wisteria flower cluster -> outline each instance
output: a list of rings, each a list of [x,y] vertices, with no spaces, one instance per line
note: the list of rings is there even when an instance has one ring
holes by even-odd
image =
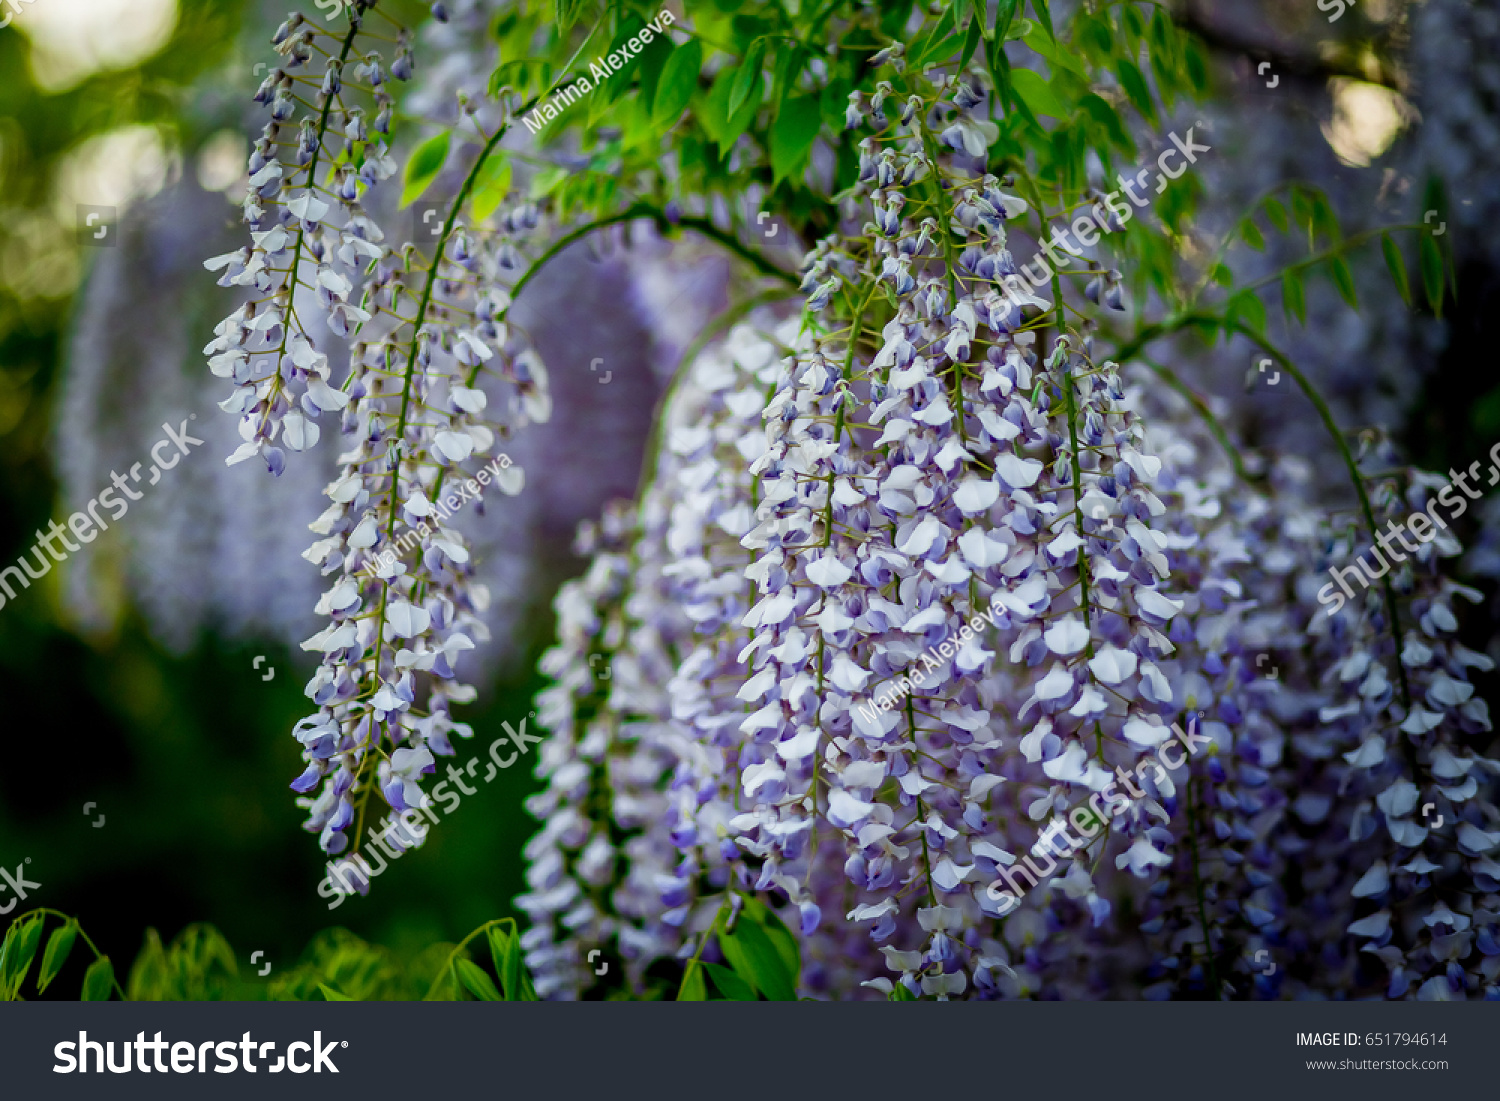
[[[1109,159],[1133,145],[1117,108],[1153,102],[1137,58],[1148,47],[1155,88],[1205,86],[1186,37],[1156,11],[1149,36],[1134,4],[1073,14],[1064,45],[1046,4],[1016,27],[1017,4],[896,13],[833,4],[805,34],[753,18],[685,17],[651,37],[635,14],[558,4],[557,25],[479,0],[454,7],[464,28],[485,25],[502,52],[482,105],[467,61],[442,69],[459,121],[415,145],[403,174],[403,204],[439,180],[456,136],[461,180],[431,247],[391,242],[376,221],[394,161],[392,82],[412,77],[414,36],[360,0],[334,35],[295,15],[275,35],[283,63],[256,95],[272,116],[252,154],[243,212],[252,243],[207,265],[246,297],[206,350],[244,441],[228,462],[260,458],[275,475],[336,416],[344,447],[306,558],[326,576],[310,714],[295,727],[305,767],[293,784],[336,880],[366,891],[379,861],[419,844],[425,777],[469,735],[462,655],[484,641],[487,602],[449,495],[552,407],[544,365],[506,318],[512,298],[550,258],[591,233],[648,217],[667,235],[689,227],[796,290],[800,310],[752,298],[681,368],[658,414],[640,492],[579,532],[588,570],[556,596],[557,644],[543,657],[538,778],[520,942],[539,997],[706,995],[705,969],[723,993],[848,998],[1500,997],[1500,823],[1489,715],[1470,678],[1491,660],[1460,645],[1457,601],[1480,598],[1449,576],[1463,546],[1446,528],[1329,615],[1315,597],[1326,570],[1443,486],[1372,431],[1353,449],[1309,378],[1267,338],[1256,283],[1211,308],[1204,291],[1236,284],[1225,250],[1261,234],[1248,219],[1210,251],[1184,224],[1194,178],[1163,177],[1153,198],[1166,233],[1103,212]],[[1328,429],[1357,507],[1338,520],[1308,462],[1245,449],[1224,411],[1144,353],[1149,343],[1193,328],[1255,343],[1298,386]],[[630,71],[585,89],[526,156],[499,146],[513,120],[557,90],[603,31],[644,50]],[[731,192],[772,202],[813,241],[796,276],[742,241],[743,211],[722,215]],[[1351,249],[1321,194],[1297,190],[1291,216],[1328,250],[1282,274],[1288,317],[1305,313],[1300,271]],[[520,264],[529,234],[596,210]],[[1427,292],[1442,302],[1442,251],[1422,242]],[[512,161],[528,167],[531,201],[509,206]],[[1020,38],[1048,63],[1048,79],[1019,68]],[[602,983],[591,958],[608,947],[626,966]],[[502,491],[521,492],[520,468],[493,463]],[[1052,222],[1086,220],[1083,252]],[[772,62],[768,42],[800,43]]]
[[[774,901],[801,936],[805,995],[898,997],[1309,996],[1350,989],[1434,998],[1496,995],[1494,807],[1479,795],[1500,766],[1463,745],[1490,724],[1465,675],[1489,661],[1453,643],[1452,586],[1436,566],[1458,548],[1440,541],[1409,566],[1391,598],[1327,620],[1311,600],[1319,572],[1343,548],[1297,462],[1252,471],[1197,403],[1097,355],[1094,324],[1070,322],[1059,301],[1016,295],[1009,232],[1034,206],[969,161],[986,89],[973,74],[913,86],[894,127],[877,96],[852,96],[847,123],[875,131],[859,143],[863,230],[827,237],[806,258],[802,329],[744,326],[697,361],[666,411],[652,478],[633,522],[616,509],[589,575],[558,597],[564,642],[543,664],[558,681],[543,719],[557,731],[534,810],[547,823],[532,843],[530,961],[547,996],[579,997],[591,988],[584,950],[614,935],[640,991],[652,960],[701,958],[723,915],[757,894]],[[1207,752],[1170,768],[1146,764],[1183,725]],[[1434,799],[1454,831],[1439,849],[1413,811]],[[1119,284],[1119,273],[1083,260],[1091,286]],[[1032,887],[1021,906],[994,888],[1019,880]],[[1410,473],[1411,505],[1441,481]],[[1397,602],[1414,618],[1409,632],[1392,634]],[[1374,496],[1382,512],[1402,503],[1391,492]]]
[[[253,243],[238,253],[208,261],[223,285],[249,287],[256,294],[220,325],[209,368],[238,384],[222,408],[239,416],[243,444],[227,461],[232,464],[259,454],[274,475],[286,462],[284,450],[305,451],[319,441],[321,413],[336,413],[345,445],[324,514],[311,526],[318,538],[304,554],[330,581],[315,610],[330,623],[302,645],[321,659],[305,693],[317,708],[294,728],[306,767],[293,784],[324,853],[342,857],[333,878],[366,890],[373,870],[359,849],[364,831],[379,861],[420,843],[421,833],[400,818],[425,803],[421,779],[473,729],[453,718],[452,707],[476,698],[457,670],[464,654],[489,637],[482,618],[491,596],[474,575],[467,539],[449,520],[458,502],[476,497],[476,474],[513,496],[524,486],[524,473],[501,454],[502,442],[529,423],[547,421],[551,408],[545,367],[505,321],[518,243],[539,224],[539,209],[528,203],[502,211],[492,225],[476,224],[471,193],[508,120],[487,136],[470,120],[484,144],[427,260],[413,243],[394,248],[363,205],[367,194],[395,170],[387,148],[393,110],[384,60],[376,50],[360,52],[375,5],[362,0],[350,7],[348,29],[334,35],[294,15],[273,39],[286,61],[264,83],[256,99],[270,107],[271,119],[251,156],[245,212]],[[389,76],[406,80],[413,74],[410,35],[397,26]],[[383,822],[364,826],[372,795],[385,805]],[[334,362],[346,368],[335,386]],[[321,65],[321,78],[302,72]]]

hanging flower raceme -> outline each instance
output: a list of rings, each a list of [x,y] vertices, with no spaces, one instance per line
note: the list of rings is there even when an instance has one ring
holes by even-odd
[[[765,389],[774,376],[775,341],[796,341],[795,323],[761,336],[771,319],[756,318],[704,352],[676,385],[662,415],[652,481],[632,523],[612,513],[586,543],[595,553],[586,577],[565,587],[557,600],[560,642],[543,660],[543,670],[557,682],[541,695],[543,725],[554,732],[538,770],[548,787],[527,805],[545,824],[529,844],[531,890],[517,901],[537,923],[527,935],[528,962],[554,997],[578,997],[592,981],[582,964],[588,950],[614,940],[632,986],[644,990],[646,968],[692,944],[684,938],[708,928],[725,889],[749,882],[729,827],[737,785],[735,728],[750,706],[734,698],[744,682],[745,551],[737,543],[753,520],[745,455],[755,444]]]
[[[351,444],[327,493],[333,503],[311,527],[321,537],[304,555],[334,579],[317,609],[332,622],[303,645],[323,658],[306,691],[319,710],[297,725],[307,767],[293,784],[309,811],[306,828],[320,834],[320,846],[333,856],[357,847],[373,793],[388,807],[383,829],[368,831],[372,843],[383,837],[396,853],[421,841],[422,830],[406,819],[431,799],[422,792],[422,777],[436,771],[436,758],[454,755],[451,735],[468,738],[473,731],[452,717],[452,706],[473,701],[477,691],[456,672],[462,654],[489,637],[483,619],[490,593],[477,581],[465,537],[451,522],[464,500],[479,499],[492,484],[505,495],[520,492],[524,476],[499,446],[513,431],[551,416],[546,372],[535,352],[513,338],[503,316],[511,301],[501,274],[513,266],[511,237],[538,223],[534,207],[506,213],[500,232],[467,225],[457,210],[427,266],[411,246],[398,255],[385,251],[374,265],[362,300],[370,325],[353,347],[342,426]],[[380,872],[351,850],[345,861],[355,882]]]
[[[1491,660],[1458,643],[1457,600],[1479,601],[1481,595],[1442,576],[1440,562],[1463,551],[1446,527],[1426,523],[1416,546],[1392,540],[1383,555],[1361,530],[1327,537],[1317,563],[1319,580],[1358,557],[1371,586],[1331,613],[1302,594],[1320,662],[1325,701],[1316,718],[1334,737],[1318,791],[1337,794],[1336,831],[1320,836],[1312,851],[1320,885],[1333,898],[1350,898],[1356,912],[1321,905],[1301,921],[1336,946],[1344,984],[1379,992],[1384,964],[1385,996],[1433,1000],[1500,997],[1500,955],[1494,894],[1500,878],[1494,855],[1500,842],[1500,816],[1482,794],[1500,770],[1500,763],[1476,751],[1474,742],[1492,729],[1486,705],[1473,694],[1470,669],[1491,669]],[[1411,469],[1387,477],[1370,495],[1377,531],[1429,510],[1431,492],[1449,484],[1441,477]]]
[[[375,0],[358,0],[348,5],[349,27],[334,34],[294,14],[271,40],[283,62],[265,80],[254,97],[271,112],[250,156],[248,191],[241,210],[252,241],[241,250],[205,261],[207,269],[220,272],[219,285],[247,288],[252,297],[220,323],[205,350],[211,371],[236,387],[220,408],[238,417],[242,444],[227,460],[231,465],[258,455],[274,475],[284,469],[286,451],[305,452],[318,442],[321,415],[346,409],[351,395],[334,385],[328,349],[319,349],[317,335],[323,327],[336,338],[348,338],[371,315],[355,303],[363,274],[382,254],[383,232],[363,209],[364,192],[394,173],[396,165],[387,148],[393,106],[381,53],[361,50],[366,22],[374,13]],[[397,27],[394,77],[408,79],[411,66],[407,31]]]
[[[1003,222],[1027,208],[989,177],[963,179],[932,158],[926,111],[914,105],[888,147],[862,142],[862,188],[875,214],[863,237],[826,240],[805,264],[812,308],[839,305],[848,330],[789,360],[765,411],[765,447],[749,468],[757,478],[756,526],[743,540],[756,557],[745,573],[759,595],[748,615],[750,676],[739,696],[761,705],[740,724],[738,841],[760,863],[755,887],[783,894],[800,912],[803,936],[814,939],[829,905],[866,927],[910,991],[947,996],[1014,978],[1005,948],[992,935],[1005,912],[992,884],[1036,840],[1037,826],[1008,815],[1002,784],[1032,779],[1024,810],[1033,821],[1112,788],[1118,770],[1166,738],[1171,692],[1154,664],[1175,649],[1164,633],[1182,605],[1169,595],[1163,542],[1151,525],[1163,507],[1149,489],[1157,471],[1112,365],[1095,368],[1075,339],[1059,334],[1045,366],[1036,360],[1036,329],[999,289],[1013,271]],[[1132,841],[1116,860],[1139,875],[1166,861],[1140,806],[1118,828]],[[1108,913],[1079,862],[1071,898],[1087,897],[1096,922]],[[992,710],[1003,698],[1025,692],[1014,726]],[[852,304],[877,302],[888,293],[895,308],[878,321]],[[1142,779],[1144,801],[1161,799],[1165,773]],[[1057,864],[1027,864],[1034,887],[1049,880]],[[814,867],[834,857],[842,878]]]

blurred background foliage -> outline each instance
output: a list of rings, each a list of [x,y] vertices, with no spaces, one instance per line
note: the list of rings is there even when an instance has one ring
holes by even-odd
[[[286,785],[300,769],[297,745],[286,733],[305,710],[302,681],[283,645],[227,640],[209,631],[183,656],[165,651],[131,610],[107,638],[83,638],[69,626],[55,570],[0,610],[0,720],[5,748],[0,770],[0,865],[30,860],[26,876],[43,885],[24,902],[72,912],[124,976],[152,926],[168,941],[192,921],[212,920],[239,952],[242,971],[253,949],[287,967],[320,929],[339,922],[403,955],[458,936],[505,912],[521,886],[521,843],[533,829],[520,804],[533,782],[522,769],[503,772],[434,833],[418,857],[396,863],[369,898],[348,902],[333,916],[314,889],[323,872]],[[99,251],[79,246],[75,231],[74,203],[124,207],[187,172],[209,187],[235,182],[248,146],[240,125],[255,85],[254,58],[273,59],[267,40],[285,8],[232,0],[37,0],[0,33],[0,556],[14,564],[58,507],[50,434],[76,298]],[[529,710],[536,650],[551,632],[545,616],[534,616],[530,646],[468,711],[479,745]],[[100,56],[95,46],[129,23],[159,30],[136,50]],[[86,960],[80,951],[49,996],[73,998]],[[44,46],[73,60],[45,69]]]
[[[372,893],[330,913],[314,889],[322,871],[286,785],[299,770],[297,745],[286,733],[304,711],[302,681],[284,644],[202,631],[184,652],[168,651],[128,601],[108,632],[84,631],[66,615],[58,570],[0,610],[0,863],[43,884],[26,902],[74,914],[122,975],[140,950],[171,939],[195,921],[211,921],[233,946],[243,976],[252,950],[287,969],[309,944],[326,953],[333,924],[391,949],[393,975],[421,969],[420,953],[512,911],[509,900],[522,889],[522,845],[534,829],[521,804],[534,782],[523,770],[506,771],[433,832],[425,848],[394,864]],[[285,5],[254,0],[34,0],[0,37],[0,566],[15,563],[50,519],[64,516],[55,469],[57,406],[78,300],[100,251],[83,246],[75,225],[77,203],[127,208],[186,177],[208,192],[232,188],[242,172],[249,98]],[[1313,180],[1335,197],[1426,185],[1387,165],[1422,130],[1410,77],[1411,29],[1423,3],[1365,0],[1333,24],[1309,0],[1199,1],[1171,5],[1175,19],[1204,43],[1212,99],[1277,137],[1292,124],[1258,114],[1268,98],[1256,66],[1266,60],[1284,85],[1279,111],[1311,116],[1327,144]],[[1429,350],[1394,426],[1415,461],[1435,470],[1466,466],[1499,439],[1500,252],[1494,229],[1456,243],[1458,286],[1443,317],[1412,337]],[[463,759],[530,710],[536,657],[550,636],[550,585],[580,564],[558,553],[544,564],[548,585],[529,593],[511,659],[494,673],[466,717],[477,732]],[[1500,182],[1479,173],[1484,194],[1450,193],[1456,231],[1459,203],[1495,210]],[[73,997],[86,961],[79,952],[48,996]],[[1492,93],[1473,93],[1492,130],[1500,111]],[[1471,646],[1489,649],[1490,622],[1477,622]],[[391,6],[411,22],[425,7],[413,2]],[[269,682],[251,664],[261,654],[278,674]],[[1463,126],[1443,135],[1461,160]],[[1277,414],[1262,406],[1261,423],[1271,439]],[[172,293],[142,280],[139,294]],[[198,332],[185,370],[196,371]],[[1359,386],[1383,387],[1368,370]],[[610,472],[626,486],[635,471]],[[1345,391],[1355,410],[1365,393]]]

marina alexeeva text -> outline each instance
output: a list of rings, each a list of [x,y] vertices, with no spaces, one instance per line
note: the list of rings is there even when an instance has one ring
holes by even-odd
[[[923,668],[916,672],[914,661],[912,674],[895,679],[871,704],[859,705],[859,714],[868,721],[874,722],[877,712],[888,712],[898,705],[900,700],[910,693],[914,687],[921,688],[925,682],[927,673],[939,670],[957,653],[961,646],[985,624],[993,625],[999,599],[997,593],[988,612],[976,614],[953,636],[938,646],[930,647],[921,657]]]
[[[522,120],[533,134],[539,133],[545,125],[560,115],[565,108],[622,69],[632,60],[657,36],[664,36],[666,27],[675,22],[673,14],[664,9],[640,31],[602,58],[596,57],[590,68],[589,76],[581,76],[553,94],[551,100],[533,109],[529,114],[522,116]]]

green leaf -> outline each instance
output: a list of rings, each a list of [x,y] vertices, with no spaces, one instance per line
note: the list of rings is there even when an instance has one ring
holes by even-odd
[[[702,965],[712,978],[717,988],[727,999],[737,1001],[754,1001],[758,1000],[755,990],[732,970],[721,965],[704,961]]]
[[[78,930],[77,922],[70,918],[49,937],[37,979],[37,993],[42,993],[57,975],[66,961],[75,941]]]
[[[702,965],[696,961],[690,961],[684,975],[676,1000],[680,1002],[694,1001],[707,1001],[707,990]]]
[[[1032,0],[1032,7],[1050,39],[1057,40],[1047,0]]]
[[[759,38],[774,34],[777,30],[777,23],[771,19],[747,13],[736,15],[731,22],[734,47],[742,54]]]
[[[497,925],[492,925],[486,932],[496,973],[500,976],[504,996],[502,1000],[512,1001],[529,1000],[523,997],[523,976],[522,955],[518,936]]]
[[[1041,124],[1024,100],[1017,95],[1012,85],[1012,68],[1004,50],[1003,44],[998,37],[985,44],[985,55],[987,68],[994,83],[1000,102],[1007,112],[1013,111],[1021,115],[1029,126],[1040,128]]]
[[[1383,234],[1381,245],[1386,264],[1399,293],[1408,307],[1412,306],[1412,295],[1403,256],[1398,247],[1388,234]]]
[[[1117,110],[1107,100],[1095,93],[1090,92],[1085,94],[1079,101],[1080,105],[1107,133],[1112,144],[1129,153],[1134,153],[1135,147],[1127,129]]]
[[[751,44],[744,60],[740,66],[732,86],[726,112],[727,116],[732,119],[750,99],[753,91],[763,93],[762,69],[767,48],[766,38],[758,38]]]
[[[797,941],[778,914],[759,898],[750,897],[746,899],[745,915],[760,925],[766,932],[790,974],[798,977],[801,972],[800,950]]]
[[[490,976],[471,960],[458,959],[455,964],[460,982],[477,1000],[496,1002],[505,1000],[501,995]]]
[[[1208,91],[1209,84],[1208,73],[1206,60],[1201,50],[1194,43],[1186,45],[1184,59],[1186,71],[1194,93],[1200,97]]]
[[[114,971],[108,957],[100,957],[93,962],[86,971],[79,1000],[88,1001],[109,1001],[114,984]]]
[[[963,50],[957,68],[962,71],[975,51],[983,35],[983,21],[981,17],[975,17],[970,20],[965,36]]]
[[[734,76],[734,69],[725,67],[718,72],[699,113],[699,120],[711,140],[723,150],[725,146],[723,136],[728,124],[727,102]],[[842,125],[844,105],[841,101],[837,106],[838,116]]]
[[[1475,431],[1484,438],[1491,439],[1500,434],[1500,389],[1492,390],[1474,404],[1472,422]]]
[[[773,1001],[795,1001],[795,976],[789,973],[785,963],[763,928],[753,921],[740,921],[734,933],[720,932],[720,943],[737,972]]]
[[[611,103],[618,99],[630,86],[637,74],[637,65],[627,64],[606,78],[603,84],[596,87],[603,90],[596,94],[605,103]],[[632,36],[636,36],[645,25],[639,17],[632,14],[622,21],[614,38],[604,56],[619,52]]]
[[[1159,48],[1153,47],[1149,51],[1149,65],[1156,78],[1157,89],[1166,110],[1172,111],[1176,81],[1167,56]]]
[[[145,936],[145,944],[132,965],[126,982],[126,994],[129,1000],[164,1000],[167,995],[168,970],[165,952],[156,929],[148,926]]]
[[[883,35],[888,38],[894,38],[902,33],[908,21],[914,0],[894,0],[880,6],[880,28]]]
[[[753,83],[751,94],[738,111],[730,115],[725,126],[725,141],[721,148],[729,149],[749,128],[754,123],[763,99],[764,91],[763,82],[758,79]]]
[[[1022,0],[997,0],[996,9],[996,20],[991,34],[986,39],[997,39],[1002,42],[1008,39],[1016,14],[1020,7]],[[985,5],[981,3],[976,5],[976,10],[982,12]]]
[[[1030,24],[1031,29],[1025,38],[1026,44],[1050,63],[1054,76],[1060,68],[1065,68],[1086,79],[1089,75],[1082,62],[1069,50],[1049,37],[1036,24]]]
[[[1280,201],[1273,197],[1268,197],[1262,204],[1270,220],[1280,233],[1287,233],[1289,225],[1286,209]]]
[[[423,1000],[444,1001],[462,1000],[462,992],[455,978],[453,968],[444,965],[434,980]]]
[[[1305,324],[1306,314],[1305,291],[1302,275],[1297,269],[1288,269],[1283,273],[1282,280],[1283,304],[1284,313],[1289,317],[1295,316],[1301,324]]]
[[[1037,28],[1037,24],[1030,19],[1022,18],[1014,22],[1009,28],[1004,37],[1004,41],[1021,40],[1026,38]]]
[[[1162,7],[1157,6],[1153,9],[1153,13],[1148,28],[1148,38],[1153,49],[1159,51],[1168,56],[1172,53],[1174,44],[1171,32],[1170,22]]]
[[[653,124],[659,129],[664,129],[674,123],[688,104],[696,88],[702,65],[702,47],[698,39],[694,38],[673,49],[664,67],[656,92],[652,114]]]
[[[23,983],[40,942],[44,918],[40,913],[12,925],[6,936],[3,957],[3,966],[0,970],[0,988],[12,992],[18,991]]]
[[[987,41],[990,37],[993,29],[986,25],[987,5],[986,0],[968,0],[972,15],[970,26],[971,32],[977,24],[979,34]],[[1000,14],[997,9],[997,19]]]
[[[566,31],[576,22],[579,15],[585,6],[586,0],[555,0],[555,20],[561,29]]]
[[[1313,197],[1312,222],[1315,233],[1324,233],[1331,243],[1337,243],[1342,240],[1342,233],[1336,215],[1331,204],[1325,195],[1320,192]]]
[[[956,5],[949,4],[940,15],[936,23],[926,34],[920,35],[909,46],[907,52],[909,66],[919,70],[928,57],[936,55],[939,51],[933,48],[952,34],[956,29]]]
[[[1111,26],[1106,18],[1087,18],[1080,15],[1080,27],[1082,40],[1098,54],[1104,57],[1112,56],[1114,44]]]
[[[898,1002],[915,1001],[918,999],[902,984],[898,982],[894,984],[891,994],[888,997],[888,1001]]]
[[[720,947],[729,964],[737,974],[758,990],[756,975],[749,955],[742,942],[732,934],[719,931],[718,936]]]
[[[1444,278],[1443,263],[1440,250],[1431,235],[1423,233],[1419,241],[1419,264],[1427,300],[1437,318],[1441,319],[1444,294]]]
[[[1440,176],[1430,174],[1424,186],[1421,209],[1424,213],[1424,224],[1429,231],[1434,231],[1432,221],[1436,221],[1441,225],[1446,225],[1449,215],[1445,183]],[[1458,276],[1452,248],[1452,238],[1448,237],[1439,246],[1444,257],[1447,282],[1455,299],[1458,294]],[[1427,211],[1432,211],[1432,220],[1428,220]],[[1438,235],[1434,232],[1434,239]]]
[[[1239,228],[1241,236],[1249,246],[1257,251],[1263,251],[1265,247],[1265,241],[1259,229],[1251,219],[1247,217],[1241,223]]]
[[[1131,60],[1123,58],[1117,61],[1115,70],[1126,96],[1142,115],[1154,122],[1156,117],[1155,108],[1146,81],[1138,66]]]
[[[772,101],[774,110],[778,115],[787,96],[792,93],[805,65],[807,57],[806,52],[800,44],[793,44],[788,48],[778,49],[772,83]]]
[[[1357,292],[1352,274],[1348,265],[1342,257],[1335,256],[1330,259],[1331,275],[1341,297],[1353,309],[1358,310]]]
[[[1221,286],[1228,287],[1233,284],[1233,276],[1232,272],[1228,266],[1222,263],[1218,263],[1214,267],[1211,273],[1211,277],[1212,281]]]
[[[1266,327],[1267,317],[1264,304],[1256,293],[1248,289],[1233,296],[1228,303],[1227,315],[1230,320],[1244,320],[1253,331],[1264,333]]]
[[[317,987],[326,1001],[334,1002],[339,1001],[354,1001],[356,999],[344,994],[327,984],[319,982]]]
[[[651,117],[651,109],[656,99],[659,81],[664,74],[665,67],[674,49],[672,40],[667,34],[657,35],[648,28],[643,27],[640,33],[643,39],[648,33],[652,39],[643,45],[638,54],[633,67],[637,74],[640,99],[646,120]]]
[[[512,178],[512,167],[505,150],[496,147],[490,154],[481,168],[474,184],[471,217],[477,225],[487,221],[504,200],[509,192]]]
[[[1316,193],[1309,189],[1298,186],[1292,189],[1292,219],[1296,225],[1306,228],[1309,234],[1309,244],[1312,245],[1312,236],[1315,226],[1316,207],[1315,200]]]
[[[1012,86],[1021,98],[1035,114],[1048,116],[1061,121],[1068,119],[1068,112],[1047,81],[1034,71],[1027,69],[1014,69],[1011,73]]]
[[[422,194],[436,178],[443,166],[450,148],[451,132],[446,130],[421,143],[413,152],[405,168],[400,207],[405,208]]]
[[[773,170],[773,184],[798,171],[805,162],[821,126],[821,119],[816,95],[795,97],[786,103],[772,127],[769,140],[771,165]]]

